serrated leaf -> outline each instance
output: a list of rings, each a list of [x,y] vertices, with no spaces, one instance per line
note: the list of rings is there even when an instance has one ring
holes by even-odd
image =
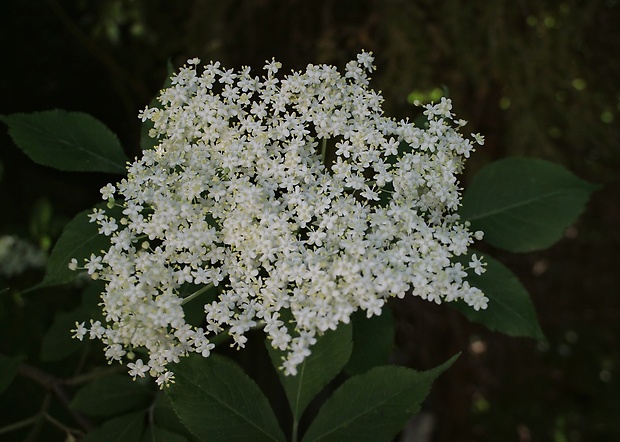
[[[133,381],[132,378],[126,375],[111,375],[97,379],[87,384],[79,390],[71,403],[71,407],[86,414],[94,416],[109,416],[122,413],[140,406],[145,406],[152,398],[152,394],[147,387],[139,381]]]
[[[303,438],[303,442],[357,442],[362,440],[375,442],[390,441],[402,428],[408,419],[418,412],[423,401],[429,392],[432,382],[458,358],[457,354],[445,363],[429,371],[419,372],[408,368],[396,366],[383,366],[374,368],[364,374],[355,376],[346,381],[324,404]]]
[[[127,158],[117,137],[101,122],[88,114],[58,110],[24,114],[15,114],[7,116],[0,116],[0,120],[9,125],[9,133],[15,144],[19,147],[36,163],[66,171],[92,171],[124,174]]]
[[[11,357],[0,355],[0,395],[4,392],[12,382],[16,375],[20,364],[24,358],[21,356]]]
[[[392,313],[389,308],[385,307],[380,315],[367,318],[365,312],[359,311],[353,314],[351,318],[353,335],[353,346],[350,358],[343,370],[350,375],[361,374],[376,366],[383,365],[387,363],[392,350],[394,339],[394,322]]]
[[[298,373],[294,376],[287,376],[279,369],[278,374],[288,399],[295,420],[298,420],[308,404],[342,369],[349,359],[352,348],[352,329],[351,324],[340,324],[337,329],[328,331],[322,336],[318,338],[316,343],[311,348],[311,354],[297,367]],[[274,367],[280,367],[284,353],[272,347],[267,340],[266,345]]]
[[[246,440],[258,442],[265,441],[284,441],[285,437],[280,428],[274,413],[266,398],[254,381],[249,378],[237,365],[223,357],[212,353],[207,359],[195,354],[191,354],[172,367],[175,375],[175,383],[167,387],[166,391],[170,398],[175,411],[185,426],[201,440],[212,440],[221,442]]]
[[[156,426],[150,426],[147,430],[142,439],[142,442],[187,442],[187,438],[181,435],[167,430]]]
[[[153,415],[154,421],[158,427],[165,429],[176,434],[182,434],[187,440],[198,441],[198,440],[183,424],[173,409],[168,394],[159,391],[153,405]]]
[[[138,412],[114,418],[107,421],[100,427],[88,433],[84,439],[84,442],[135,442],[140,440],[144,431],[144,426],[145,412]]]
[[[454,303],[449,303],[449,305],[459,311],[471,321],[482,324],[491,330],[500,332],[510,336],[521,337],[529,337],[545,341],[545,337],[540,327],[533,304],[528,293],[516,276],[500,262],[485,254],[475,251],[476,256],[482,257],[483,262],[487,263],[486,272],[480,275],[470,272],[467,279],[471,286],[479,288],[489,298],[488,307],[484,310],[475,311],[474,309],[462,302]],[[469,258],[464,258],[459,260],[466,265]]]
[[[573,223],[582,211],[591,193],[599,187],[583,181],[561,166],[538,159],[526,158],[507,158],[493,163],[482,169],[473,179],[463,197],[460,214],[463,219],[471,222],[473,230],[482,230],[485,234],[485,240],[496,247],[513,252],[525,252],[547,248],[561,238],[566,228]]]

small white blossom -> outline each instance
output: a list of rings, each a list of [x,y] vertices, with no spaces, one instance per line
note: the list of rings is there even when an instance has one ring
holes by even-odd
[[[107,185],[103,187],[100,191],[102,195],[103,200],[112,200],[114,196],[114,194],[116,190],[115,186],[111,184],[107,184]]]
[[[77,328],[70,331],[73,333],[73,337],[81,341],[82,341],[84,336],[88,333],[88,329],[85,327],[85,323],[84,322],[80,323],[76,322],[75,324]]]
[[[137,376],[138,377],[145,377],[145,374],[150,370],[149,366],[144,364],[144,362],[140,359],[139,359],[134,363],[128,363],[127,366],[130,370],[129,369],[129,373],[134,379],[135,380]]]
[[[128,166],[126,178],[101,190],[104,201],[122,206],[122,216],[117,219],[96,208],[89,217],[110,240],[110,249],[91,255],[83,265],[90,276],[106,281],[102,301],[105,323],[78,324],[73,335],[103,340],[109,361],[127,359],[126,350],[144,349],[150,360],[127,363],[132,377],[153,376],[161,387],[174,381],[167,366],[193,351],[207,358],[214,347],[211,338],[218,333],[228,333],[233,346],[244,347],[249,330],[262,325],[272,346],[286,352],[281,366],[286,374],[294,375],[320,335],[347,322],[355,311],[363,309],[368,317],[380,314],[388,298],[412,295],[437,303],[463,300],[474,309],[486,308],[487,298],[465,280],[469,268],[481,273],[485,265],[475,256],[467,269],[452,259],[465,253],[481,232],[473,234],[457,214],[461,196],[457,178],[474,146],[457,131],[465,122],[454,119],[450,99],[424,106],[428,124],[423,127],[386,117],[381,108],[383,97],[369,87],[369,75],[374,69],[372,54],[364,52],[348,63],[343,76],[334,67],[309,65],[306,70],[278,78],[282,65],[274,60],[266,62],[263,76],[252,76],[247,66],[237,72],[212,62],[200,72],[198,59],[189,60],[159,97],[160,106],[141,110],[139,117],[152,123],[151,135],[160,143]],[[217,297],[204,307],[204,329],[186,324],[183,303],[209,289],[217,291]]]
[[[486,268],[485,270],[486,263],[482,262],[482,260],[475,254],[474,253],[471,257],[471,262],[470,260],[469,267],[478,275],[480,275],[485,272]]]
[[[68,266],[69,269],[73,271],[77,270],[78,268],[78,262],[76,258],[72,258],[69,263]]]

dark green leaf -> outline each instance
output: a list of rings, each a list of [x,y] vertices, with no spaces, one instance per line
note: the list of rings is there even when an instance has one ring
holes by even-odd
[[[115,134],[108,129],[105,125],[90,115],[82,113],[54,110],[27,114],[15,114],[7,116],[0,116],[0,120],[9,125],[9,133],[16,145],[22,149],[32,160],[40,164],[67,171],[89,171],[119,173],[124,174],[127,158]]]
[[[234,363],[216,354],[204,358],[194,353],[172,367],[175,374],[175,382],[166,389],[175,411],[185,426],[201,440],[211,440],[220,442],[231,441],[285,441],[284,435],[266,398],[257,385]]]
[[[341,370],[349,359],[352,347],[352,329],[351,324],[340,324],[335,331],[328,331],[322,336],[318,338],[316,343],[311,348],[311,353],[298,368],[298,373],[294,376],[287,376],[279,369],[278,374],[287,396],[295,420],[298,420],[308,404]],[[282,364],[283,352],[273,348],[267,340],[266,345],[274,366],[278,367]]]
[[[71,355],[83,347],[83,342],[73,338],[70,330],[75,329],[75,323],[85,322],[91,319],[103,321],[103,315],[100,305],[101,299],[100,295],[105,285],[100,281],[92,281],[87,285],[82,294],[82,301],[80,307],[70,312],[60,312],[55,315],[54,321],[46,333],[41,343],[40,359],[44,361],[59,361]]]
[[[40,357],[42,361],[58,361],[63,359],[78,351],[81,347],[81,343],[78,339],[73,339],[70,330],[75,329],[75,322],[81,322],[88,319],[85,313],[80,310],[76,310],[71,312],[60,312],[55,315],[54,321],[43,338],[41,345]]]
[[[483,261],[487,263],[486,272],[481,275],[477,275],[470,271],[467,280],[471,285],[480,289],[489,299],[488,307],[484,310],[477,311],[462,302],[448,304],[460,312],[470,320],[484,325],[491,330],[497,331],[511,336],[530,337],[541,340],[546,340],[540,327],[533,304],[527,291],[513,273],[498,261],[489,256],[476,251],[476,255],[483,258]],[[459,260],[466,266],[468,258]]]
[[[0,355],[0,393],[1,395],[12,382],[14,378],[17,373],[18,368],[24,357],[19,356],[15,357],[11,357]]]
[[[460,212],[463,219],[472,222],[472,229],[484,231],[486,241],[495,246],[513,252],[525,252],[547,248],[559,240],[567,227],[574,222],[583,209],[591,193],[598,188],[578,178],[561,166],[537,159],[525,158],[507,158],[493,163],[482,169],[474,178],[464,195]]]
[[[152,394],[139,378],[136,382],[127,374],[112,375],[96,379],[89,383],[79,390],[71,403],[71,407],[86,414],[96,416],[109,416],[121,413],[135,408],[135,407],[147,405],[152,398]]]
[[[84,260],[90,257],[92,253],[98,254],[103,250],[107,250],[110,245],[109,237],[98,233],[98,224],[90,221],[88,217],[93,210],[87,210],[80,213],[67,224],[60,237],[54,246],[46,268],[44,279],[36,288],[67,283],[77,278],[80,272],[70,270],[68,265],[72,258],[76,258],[79,266],[84,266]],[[115,216],[120,209],[116,208],[106,211],[106,215]]]
[[[344,369],[345,372],[350,375],[361,374],[376,366],[383,365],[387,363],[392,350],[394,339],[394,322],[391,310],[385,307],[380,315],[367,318],[365,312],[359,311],[352,315],[351,319],[353,327],[353,347],[350,359]]]
[[[100,427],[87,434],[83,442],[135,442],[140,440],[144,431],[144,426],[145,412],[138,412],[114,418],[106,422]]]
[[[80,309],[89,319],[99,320],[104,321],[103,317],[103,313],[100,305],[101,301],[101,294],[103,291],[105,286],[105,282],[100,280],[89,281],[82,293]]]
[[[187,440],[198,441],[198,440],[183,424],[173,409],[168,395],[163,392],[158,392],[153,405],[153,416],[155,424],[159,427],[167,430],[173,433],[183,435]]]
[[[150,426],[142,438],[142,442],[187,442],[187,438],[181,435],[156,426]]]
[[[458,355],[456,355],[442,365],[425,372],[418,372],[408,368],[396,366],[383,366],[374,368],[364,374],[355,376],[346,381],[325,403],[303,438],[303,442],[346,442],[371,441],[375,442],[390,441],[413,415],[419,411],[421,404],[429,392],[432,382],[455,361]]]

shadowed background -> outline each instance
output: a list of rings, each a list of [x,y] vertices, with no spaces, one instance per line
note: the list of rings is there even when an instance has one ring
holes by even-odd
[[[445,94],[452,98],[456,115],[469,121],[466,129],[484,134],[487,142],[470,161],[463,186],[482,165],[505,156],[526,155],[558,162],[585,180],[603,184],[578,222],[567,230],[565,238],[548,251],[519,255],[490,251],[518,275],[531,294],[548,343],[506,337],[471,324],[451,310],[413,299],[398,304],[394,360],[420,370],[433,367],[460,350],[461,358],[436,383],[424,410],[435,441],[620,441],[619,362],[620,303],[618,289],[620,198],[620,63],[619,0],[568,1],[360,0],[277,1],[273,0],[216,1],[104,0],[4,0],[0,5],[0,98],[0,114],[56,109],[89,112],[117,133],[131,158],[139,153],[139,112],[157,92],[165,78],[168,59],[176,68],[189,58],[220,61],[229,69],[249,65],[256,74],[272,56],[283,63],[283,72],[304,68],[309,63],[327,63],[342,67],[362,49],[375,53],[377,69],[370,86],[383,92],[386,114],[399,118],[417,114],[410,101]],[[0,184],[0,234],[17,234],[46,249],[52,244],[69,218],[99,201],[98,188],[117,177],[57,172],[34,164],[14,146],[3,128],[0,134],[0,160],[4,168]],[[50,289],[32,295],[2,294],[2,353],[14,352],[17,345],[32,345],[32,354],[37,354],[36,344],[52,320],[54,311],[70,308],[73,299]],[[11,281],[11,287],[25,288],[41,280],[35,269]]]

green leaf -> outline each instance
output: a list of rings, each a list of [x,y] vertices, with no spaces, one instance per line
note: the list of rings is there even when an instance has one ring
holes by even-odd
[[[15,143],[19,147],[34,161],[39,164],[66,171],[85,171],[106,172],[124,174],[127,158],[117,137],[102,122],[87,114],[57,110],[24,114],[15,114],[7,116],[0,116],[0,120],[9,125],[9,133]]]
[[[376,366],[383,365],[387,363],[392,351],[394,339],[394,321],[392,313],[390,309],[385,307],[380,315],[367,318],[365,312],[359,311],[353,314],[351,318],[353,329],[353,347],[351,355],[347,364],[344,368],[345,372],[350,375],[361,374]]]
[[[142,438],[142,442],[187,442],[187,438],[181,435],[156,426],[150,426]]]
[[[20,364],[24,358],[21,356],[11,357],[0,355],[0,395],[4,392],[12,382],[16,375]]]
[[[84,343],[72,337],[70,330],[74,329],[76,322],[80,323],[90,319],[103,321],[103,314],[99,304],[101,300],[100,295],[104,288],[104,283],[101,281],[93,281],[87,285],[82,294],[82,302],[80,307],[70,312],[60,312],[55,315],[54,321],[42,339],[41,346],[40,357],[42,361],[59,361],[68,357],[84,347]]]
[[[86,315],[88,319],[99,320],[104,323],[103,312],[101,308],[101,294],[104,290],[106,282],[101,280],[93,280],[88,283],[82,292],[81,299],[80,312],[82,312]]]
[[[93,253],[97,254],[104,250],[109,249],[110,243],[109,237],[98,233],[98,224],[90,222],[88,217],[93,210],[87,210],[80,213],[66,225],[60,237],[54,246],[48,261],[43,281],[33,288],[43,287],[67,283],[77,278],[80,272],[70,270],[68,265],[72,258],[76,258],[79,266],[84,266],[84,260],[90,257]],[[114,209],[106,210],[106,214],[115,217],[120,208],[115,207]]]
[[[336,330],[330,330],[324,333],[311,348],[311,353],[298,368],[298,373],[294,376],[287,376],[279,369],[278,374],[287,396],[295,420],[298,421],[301,415],[310,401],[338,374],[348,361],[352,350],[352,329],[351,324],[340,324]],[[284,353],[272,347],[267,340],[266,345],[274,366],[280,367]]]
[[[96,379],[89,383],[79,390],[71,403],[71,407],[86,414],[94,416],[109,416],[122,413],[140,406],[146,406],[152,398],[152,394],[144,384],[139,380],[133,381],[129,375],[124,374],[122,375],[112,375]]]
[[[475,311],[474,309],[462,302],[448,304],[459,311],[471,321],[482,324],[491,330],[497,331],[511,336],[522,337],[529,337],[545,341],[545,337],[540,327],[533,304],[527,291],[513,273],[502,264],[488,255],[475,251],[476,255],[482,258],[487,264],[485,273],[478,275],[470,271],[467,280],[471,285],[480,289],[489,298],[488,307],[484,310]],[[458,260],[466,265],[470,258],[463,258]]]
[[[175,382],[166,389],[175,411],[185,426],[201,440],[212,440],[220,442],[231,441],[284,441],[285,437],[266,398],[257,385],[233,362],[215,354],[205,358],[195,354],[191,354],[173,367]]]
[[[83,442],[135,442],[140,440],[144,431],[145,412],[137,412],[108,420],[100,427],[87,434]]]
[[[303,438],[303,442],[344,442],[371,441],[375,442],[390,441],[402,428],[408,419],[418,412],[423,401],[429,392],[432,382],[458,358],[457,354],[445,363],[429,371],[419,372],[408,368],[396,366],[383,366],[374,368],[364,374],[355,376],[346,381],[324,404]]]
[[[566,228],[573,223],[582,211],[591,193],[599,187],[588,183],[580,179],[561,166],[541,160],[528,158],[507,158],[493,163],[482,169],[473,179],[463,198],[460,214],[463,219],[471,222],[473,230],[482,230],[485,234],[485,240],[496,247],[515,252],[525,252],[547,248],[561,238]]]
[[[195,441],[199,440],[185,427],[173,409],[169,396],[165,393],[161,391],[157,393],[153,406],[153,418],[156,425],[161,428],[176,434],[181,434],[188,440]]]
[[[78,339],[73,339],[70,330],[75,328],[75,322],[82,322],[89,318],[80,310],[76,310],[69,312],[60,312],[55,315],[53,323],[44,336],[41,343],[40,357],[42,361],[59,361],[66,358],[80,349],[82,343]]]

